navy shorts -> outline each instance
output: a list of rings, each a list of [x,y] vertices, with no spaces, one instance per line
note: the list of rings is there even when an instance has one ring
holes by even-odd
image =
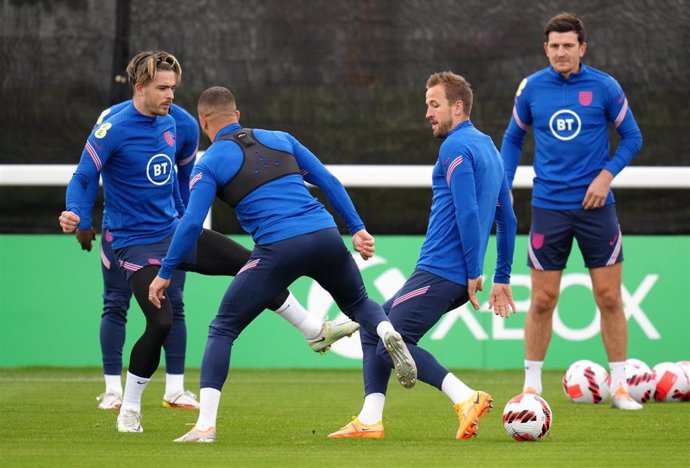
[[[114,251],[118,264],[124,273],[128,281],[134,274],[145,266],[154,265],[160,267],[173,237],[173,234],[167,238],[154,243],[143,244],[139,244],[118,249]],[[177,269],[182,270],[192,270],[196,264],[197,248],[196,242],[194,246],[190,251],[187,256]]]
[[[551,271],[565,269],[572,246],[573,237],[577,240],[586,267],[590,269],[610,266],[623,261],[622,236],[614,204],[609,204],[602,208],[591,210],[578,209],[572,210],[555,210],[532,207],[531,225],[528,248],[528,266],[533,269]]]
[[[127,273],[125,269],[120,268],[119,263],[112,248],[112,243],[113,237],[109,230],[105,229],[102,234],[100,255],[101,255],[103,281],[104,283],[104,301],[112,303],[113,301],[117,302],[118,309],[126,312],[129,306],[130,299],[132,292],[128,281],[134,271]],[[167,290],[172,301],[180,304],[179,307],[183,308],[183,290],[186,279],[186,272],[176,269],[171,278],[171,283]]]
[[[409,343],[416,344],[440,319],[447,312],[463,305],[469,300],[466,286],[453,282],[421,269],[416,269],[399,291],[382,306],[394,327]]]

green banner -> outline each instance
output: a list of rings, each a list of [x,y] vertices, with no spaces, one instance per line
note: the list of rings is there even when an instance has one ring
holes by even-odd
[[[102,280],[97,246],[91,253],[82,252],[74,236],[52,235],[0,235],[0,367],[21,366],[100,366],[101,360],[98,337],[102,302]],[[660,361],[690,360],[690,316],[685,309],[685,292],[690,291],[690,237],[629,236],[624,241],[625,252],[623,298],[629,325],[629,355],[653,365]],[[526,266],[526,236],[519,236],[512,279],[518,314],[506,320],[495,317],[487,308],[486,300],[495,261],[495,245],[490,243],[485,264],[485,293],[480,293],[481,311],[475,311],[465,306],[447,313],[422,341],[421,345],[434,354],[446,367],[503,369],[522,368],[524,316],[529,304],[530,283],[529,270]],[[361,349],[357,338],[344,339],[323,357],[310,351],[299,332],[270,311],[265,311],[237,340],[233,350],[232,366],[248,368],[356,368],[360,366]],[[590,359],[603,364],[607,358],[600,337],[599,314],[594,303],[588,273],[576,247],[563,276],[561,299],[554,317],[554,332],[545,368],[564,368],[577,359]],[[423,236],[377,236],[377,256],[366,263],[357,258],[370,296],[381,303],[396,292],[414,268]],[[206,339],[208,325],[231,278],[208,277],[189,273],[185,290],[188,342],[187,367],[199,367]],[[328,294],[309,278],[301,278],[290,289],[310,313],[331,319],[342,317]],[[129,316],[124,366],[127,366],[129,350],[144,328],[143,316],[133,300]],[[252,240],[244,236],[236,238],[247,246]]]

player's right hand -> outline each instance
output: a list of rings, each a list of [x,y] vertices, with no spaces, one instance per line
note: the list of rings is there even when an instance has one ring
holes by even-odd
[[[80,217],[74,213],[70,211],[63,211],[59,218],[59,222],[62,229],[64,233],[70,233],[74,232],[77,228],[80,221]]]
[[[352,237],[353,246],[356,251],[359,252],[363,260],[368,260],[374,255],[375,249],[375,238],[371,235],[364,229],[362,229],[354,234]]]
[[[157,309],[161,309],[161,302],[166,299],[165,292],[170,283],[170,280],[161,278],[160,276],[156,276],[150,284],[149,289],[148,299]]]
[[[96,234],[94,228],[90,228],[84,230],[76,229],[76,235],[77,239],[81,246],[82,250],[85,250],[89,252],[92,250],[92,241],[96,239]]]
[[[469,301],[475,310],[479,310],[480,305],[476,293],[479,291],[483,291],[483,278],[480,276],[476,278],[468,278],[467,293],[468,291]]]

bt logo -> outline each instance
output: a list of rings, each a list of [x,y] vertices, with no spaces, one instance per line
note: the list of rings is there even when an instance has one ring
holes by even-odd
[[[172,161],[168,155],[160,153],[151,157],[147,164],[147,177],[150,182],[155,185],[165,185],[170,179],[173,169]]]
[[[574,139],[579,133],[581,129],[581,119],[576,113],[570,110],[559,110],[553,114],[549,121],[549,127],[553,135],[558,139],[564,141],[568,141]]]

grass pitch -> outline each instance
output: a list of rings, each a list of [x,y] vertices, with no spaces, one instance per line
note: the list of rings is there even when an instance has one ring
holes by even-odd
[[[391,380],[384,419],[386,437],[382,440],[329,440],[326,435],[347,423],[359,411],[362,401],[362,380],[360,371],[313,371],[233,370],[226,384],[219,413],[218,438],[215,444],[176,444],[171,441],[186,432],[196,419],[196,411],[163,409],[160,405],[165,383],[159,370],[144,395],[143,414],[144,434],[118,434],[115,428],[116,412],[97,410],[95,396],[102,392],[100,369],[30,369],[0,369],[0,419],[4,433],[0,439],[0,467],[30,466],[77,467],[85,466],[190,467],[220,466],[323,467],[432,466],[626,466],[651,463],[658,467],[687,466],[690,459],[690,403],[648,403],[641,412],[616,411],[605,405],[576,405],[567,400],[560,387],[561,372],[544,372],[545,396],[555,414],[551,432],[542,442],[515,442],[504,433],[501,420],[503,407],[520,389],[523,371],[459,371],[455,373],[469,385],[492,393],[495,407],[481,421],[476,439],[456,442],[457,419],[451,404],[442,393],[422,383],[407,391]],[[198,387],[198,371],[187,374],[187,388]]]

